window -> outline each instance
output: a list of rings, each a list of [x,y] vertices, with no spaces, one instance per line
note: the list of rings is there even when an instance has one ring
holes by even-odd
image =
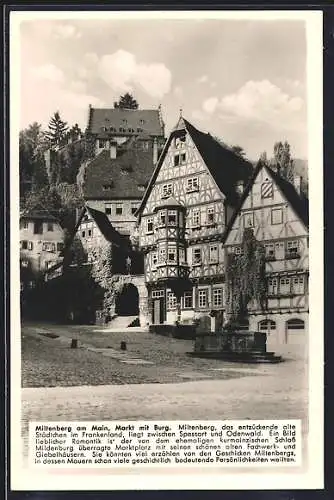
[[[159,215],[159,226],[165,226],[166,224],[166,211],[161,211]]]
[[[278,287],[277,278],[269,278],[268,281],[268,295],[277,295],[278,291]]]
[[[293,240],[291,241],[287,241],[286,246],[286,253],[285,257],[288,258],[295,258],[299,257],[299,241],[297,240]]]
[[[131,206],[131,213],[134,215],[138,209],[139,206],[138,203],[132,203]]]
[[[197,228],[200,227],[200,210],[198,209],[193,209],[192,214],[192,226],[193,228]]]
[[[195,177],[187,179],[186,191],[189,192],[198,191],[199,189],[199,181],[198,177]]]
[[[250,228],[254,227],[254,213],[252,212],[248,212],[243,215],[244,220],[244,227],[246,228]]]
[[[176,247],[168,247],[168,262],[176,263]]]
[[[116,204],[116,215],[122,215],[123,213],[123,204]]]
[[[35,288],[36,284],[35,285],[35,281],[29,281],[28,284],[29,288],[31,289]]]
[[[280,278],[280,294],[290,294],[290,278]]]
[[[258,329],[261,331],[275,330],[276,329],[276,325],[275,321],[271,320],[263,320],[258,323]]]
[[[47,225],[47,231],[53,232],[54,228],[53,223],[48,222]]]
[[[113,184],[111,183],[107,184],[104,184],[102,187],[104,191],[109,190],[113,188]]]
[[[181,164],[185,164],[186,162],[186,153],[182,153],[180,156],[180,160]]]
[[[201,250],[201,248],[193,248],[192,251],[192,264],[195,265],[200,265],[202,261]]]
[[[168,197],[172,195],[172,184],[170,183],[162,186],[162,197],[164,198]]]
[[[263,246],[265,246],[265,255],[267,260],[274,260],[275,258],[275,247],[273,243],[267,243]]]
[[[198,305],[200,308],[204,308],[208,306],[208,290],[206,289],[202,289],[198,290]]]
[[[82,231],[82,236],[84,239],[86,234],[85,231]]]
[[[88,237],[91,237],[92,235],[92,229],[88,229]]]
[[[191,309],[193,306],[193,295],[192,291],[187,291],[184,293],[183,300],[183,308],[186,309]]]
[[[33,250],[33,242],[32,241],[28,241],[28,250]]]
[[[43,234],[43,223],[41,221],[38,221],[34,222],[34,234]]]
[[[223,289],[221,288],[214,288],[213,291],[213,307],[222,307],[223,305]]]
[[[174,156],[174,166],[179,166],[180,162],[180,158],[179,154],[178,154]]]
[[[146,233],[153,233],[153,218],[151,217],[147,219]]]
[[[293,293],[298,294],[304,294],[304,276],[297,276],[292,279],[292,287]]]
[[[98,144],[99,149],[105,148],[106,144],[106,140],[102,139],[99,139]]]
[[[111,215],[112,213],[112,206],[110,205],[106,205],[105,208],[105,214],[107,215]]]
[[[21,265],[23,268],[27,268],[29,264],[28,260],[23,260],[21,261]]]
[[[170,310],[176,309],[177,304],[177,300],[175,294],[172,292],[168,292],[167,295],[167,308]]]
[[[141,192],[145,191],[145,186],[143,185],[138,185],[137,187],[139,192],[140,190]]]
[[[164,290],[153,290],[152,293],[152,298],[163,298],[164,296]]]
[[[145,120],[144,119],[140,119],[140,123],[142,126],[145,122]]]
[[[127,124],[127,120],[125,119],[122,120],[122,121],[125,126]]]
[[[141,128],[137,128],[137,133],[139,133],[143,132],[143,129]]]
[[[261,188],[261,198],[272,198],[273,196],[273,186],[272,182],[265,181],[267,182],[262,183]]]
[[[275,258],[276,260],[280,260],[284,259],[284,243],[282,242],[279,242],[275,243]]]
[[[294,329],[298,330],[299,329],[304,330],[305,326],[305,324],[303,320],[297,318],[295,319],[291,319],[286,322],[287,328],[288,330]]]
[[[218,261],[218,245],[211,245],[209,249],[209,259],[210,263],[217,263]]]
[[[21,242],[21,249],[25,250],[28,249],[28,241],[24,240],[22,241]]]
[[[126,129],[122,127],[120,127],[119,130],[119,132],[124,133],[126,132]]]
[[[64,249],[64,243],[60,242],[58,242],[57,245],[57,251],[60,252]]]
[[[45,267],[46,269],[50,269],[55,263],[55,261],[46,261],[45,263]]]
[[[238,246],[234,248],[234,253],[237,255],[241,255],[243,253],[242,248],[243,247]]]
[[[161,248],[160,250],[159,248],[159,263],[166,263],[166,250],[165,248]]]
[[[186,262],[185,261],[185,250],[182,248],[180,248],[179,251],[179,261],[182,263]]]
[[[143,151],[148,151],[149,149],[149,142],[147,141],[143,141],[142,140],[141,145]],[[133,130],[132,130],[133,132],[135,131]]]
[[[175,138],[175,147],[178,148],[182,148],[185,142],[186,138],[185,134],[184,134],[180,136]]]
[[[153,252],[152,255],[152,266],[155,267],[157,265],[158,261],[158,257],[156,252]]]
[[[28,224],[29,226],[28,222],[29,221],[23,221],[23,229],[28,229]]]
[[[215,211],[214,207],[209,207],[208,209],[207,207],[206,221],[206,225],[208,225],[209,226],[214,224],[215,222]]]
[[[168,223],[169,225],[173,225],[175,226],[177,222],[177,211],[175,210],[169,210],[168,213]]]
[[[271,223],[272,225],[281,224],[283,221],[283,212],[282,208],[278,208],[276,209],[272,209],[271,212]]]
[[[55,252],[56,250],[56,244],[52,242],[44,242],[42,246],[42,250],[44,251],[51,252]]]

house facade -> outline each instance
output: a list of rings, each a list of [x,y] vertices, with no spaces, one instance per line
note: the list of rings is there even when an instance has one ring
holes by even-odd
[[[307,200],[300,191],[300,177],[295,178],[294,185],[281,177],[269,167],[264,165],[259,165],[256,169],[254,176],[245,191],[239,207],[230,222],[224,242],[225,252],[240,254],[243,236],[245,228],[251,228],[256,239],[264,246],[266,263],[267,287],[267,310],[262,311],[256,303],[249,304],[249,330],[264,331],[268,334],[268,342],[274,344],[299,344],[304,342],[308,329],[308,276],[309,272],[308,253],[308,204]]]
[[[155,169],[138,211],[139,237],[139,246],[144,254],[145,281],[148,289],[148,314],[150,323],[156,324],[192,321],[197,316],[217,316],[222,321],[224,310],[224,249],[221,237],[240,199],[239,186],[247,182],[253,171],[252,165],[229,149],[225,148],[210,135],[199,131],[187,121],[181,117],[166,143]],[[214,327],[218,328],[219,322]]]
[[[64,232],[58,220],[51,214],[41,208],[36,209],[22,213],[20,217],[20,258],[21,280],[21,291],[26,287],[31,288],[35,287],[37,279],[41,275],[48,269],[59,263],[62,259],[62,254],[64,247]]]

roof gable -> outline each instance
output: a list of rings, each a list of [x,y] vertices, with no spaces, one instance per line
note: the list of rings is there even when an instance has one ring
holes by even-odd
[[[308,228],[308,199],[303,195],[299,195],[292,184],[280,176],[267,165],[259,161],[253,173],[253,174],[245,188],[239,203],[234,212],[227,226],[222,239],[225,243],[233,227],[236,219],[243,207],[257,179],[261,170],[264,168],[267,174],[273,181],[286,201],[306,228]]]
[[[154,184],[158,176],[167,154],[172,141],[181,131],[185,130],[189,135],[219,190],[226,196],[228,203],[235,207],[240,198],[236,190],[236,183],[241,180],[247,182],[254,170],[251,163],[237,155],[231,150],[218,143],[210,134],[206,134],[198,130],[185,119],[181,117],[166,142],[152,175],[138,211],[139,216],[141,214],[151,192]]]

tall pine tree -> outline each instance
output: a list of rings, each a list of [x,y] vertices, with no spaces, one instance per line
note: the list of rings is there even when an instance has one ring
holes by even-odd
[[[115,102],[114,103],[114,108],[117,109],[128,109],[137,110],[139,106],[138,102],[136,100],[130,93],[127,93],[120,97],[119,101]]]
[[[272,168],[281,176],[287,180],[291,182],[293,181],[294,173],[294,164],[291,153],[291,149],[290,145],[287,141],[283,142],[280,141],[275,143],[274,148],[274,155]]]
[[[65,139],[67,135],[68,131],[68,126],[67,122],[63,121],[60,116],[59,111],[56,111],[51,118],[49,122],[48,129],[45,136],[49,143],[50,147],[53,147],[61,144]]]

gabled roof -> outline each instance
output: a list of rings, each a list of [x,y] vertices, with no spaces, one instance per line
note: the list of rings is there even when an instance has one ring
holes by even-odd
[[[105,126],[113,135],[125,135],[138,134],[139,130],[146,132],[149,136],[164,136],[164,127],[159,110],[138,110],[106,108],[95,108],[89,107],[89,117],[86,132],[94,134],[99,134],[104,131]],[[119,130],[124,128],[126,132]]]
[[[260,161],[259,161],[253,173],[253,174],[245,188],[241,198],[226,228],[222,240],[225,242],[229,233],[233,226],[234,222],[250,192],[261,169],[264,168],[268,174],[276,184],[282,194],[305,226],[307,229],[309,224],[308,215],[308,210],[309,206],[307,197],[303,194],[299,195],[293,185],[275,172],[274,172],[272,168]]]
[[[94,221],[104,238],[111,243],[113,243],[118,246],[123,246],[126,240],[126,238],[119,233],[113,226],[109,220],[105,213],[87,206],[87,211]]]
[[[39,204],[30,209],[26,210],[24,210],[20,215],[20,219],[37,220],[44,221],[49,222],[47,221],[54,222],[60,224],[58,219],[48,210]]]
[[[153,158],[153,148],[152,141],[149,145],[148,150],[143,150],[140,146],[140,138],[135,140],[131,138],[127,147],[123,150],[121,155],[114,159],[110,158],[110,150],[104,150],[90,162],[87,165],[85,173],[85,180],[83,188],[84,199],[132,199],[142,200],[143,192],[139,186],[146,187],[154,169]]]
[[[190,135],[202,158],[219,188],[226,197],[229,204],[235,207],[240,198],[236,189],[236,185],[238,181],[242,181],[247,182],[254,170],[252,163],[241,157],[228,148],[224,146],[217,141],[208,133],[204,133],[195,128],[192,124],[182,117],[181,117],[167,140],[151,178],[140,207],[137,213],[140,213],[144,206],[154,184],[173,138],[182,130],[186,130]]]

